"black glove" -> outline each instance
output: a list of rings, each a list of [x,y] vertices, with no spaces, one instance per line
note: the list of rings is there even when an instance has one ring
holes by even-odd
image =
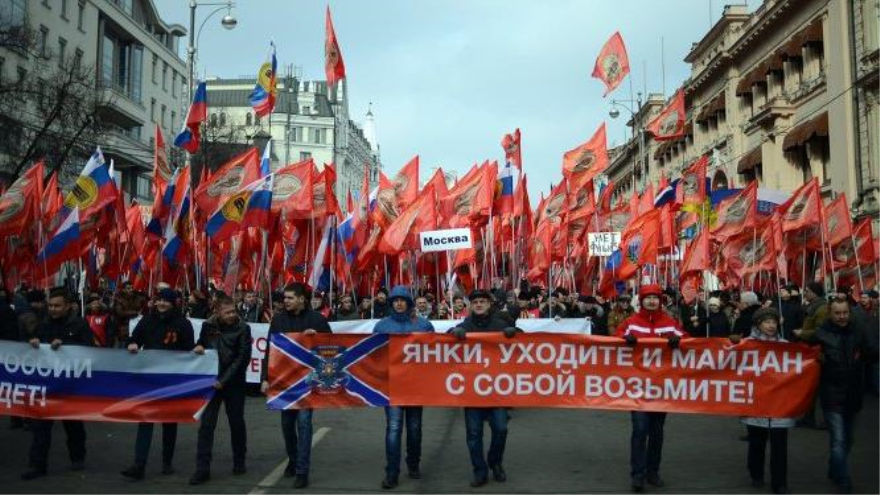
[[[679,336],[675,335],[672,336],[668,338],[668,343],[669,347],[673,349],[677,349],[679,346],[681,339]]]
[[[518,330],[514,327],[507,327],[503,329],[503,332],[506,338],[510,338],[514,337]]]
[[[627,334],[624,338],[625,341],[627,345],[632,346],[636,345],[637,341],[637,339],[635,335],[631,334]]]
[[[450,332],[454,336],[459,339],[464,339],[465,337],[466,332],[465,328],[459,326],[451,329]]]

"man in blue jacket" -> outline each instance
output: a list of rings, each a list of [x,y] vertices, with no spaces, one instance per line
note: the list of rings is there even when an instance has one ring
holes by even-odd
[[[398,485],[400,469],[402,427],[405,419],[407,434],[407,462],[409,478],[420,479],[421,475],[419,467],[421,450],[422,424],[422,407],[415,406],[407,407],[388,406],[386,410],[387,425],[386,430],[386,476],[382,483],[383,489],[393,489]],[[373,332],[379,334],[404,334],[416,332],[433,332],[434,328],[428,320],[414,314],[414,302],[407,287],[400,285],[393,288],[388,299],[390,303],[390,315],[376,323]]]

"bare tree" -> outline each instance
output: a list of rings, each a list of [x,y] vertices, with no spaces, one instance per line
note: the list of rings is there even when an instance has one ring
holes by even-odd
[[[97,91],[94,69],[83,67],[78,57],[60,61],[44,46],[38,46],[33,30],[26,25],[15,25],[11,20],[0,17],[0,49],[11,50],[28,59],[35,61],[26,73],[20,73],[14,78],[0,75],[0,169],[5,171],[7,180],[13,181],[34,162],[41,159],[45,160],[48,171],[60,171],[62,177],[76,175],[79,171],[82,156],[87,156],[108,131],[99,117],[100,108],[111,103],[105,93]]]

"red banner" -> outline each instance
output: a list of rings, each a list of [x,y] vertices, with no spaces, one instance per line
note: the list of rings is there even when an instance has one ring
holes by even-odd
[[[633,348],[614,337],[553,334],[521,334],[509,340],[499,333],[486,333],[458,340],[451,336],[428,334],[382,336],[328,335],[292,338],[285,343],[288,352],[300,352],[281,367],[273,363],[270,372],[274,394],[270,393],[270,408],[301,407],[335,407],[381,405],[384,396],[390,404],[453,407],[559,407],[657,411],[767,417],[793,417],[801,415],[811,403],[819,374],[818,351],[805,345],[747,341],[735,345],[724,339],[688,339],[681,342],[679,349],[671,349],[664,339],[640,339]],[[294,351],[288,343],[295,342],[300,349]],[[277,400],[287,390],[287,400]]]

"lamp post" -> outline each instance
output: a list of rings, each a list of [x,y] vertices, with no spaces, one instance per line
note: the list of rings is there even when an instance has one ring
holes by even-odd
[[[221,21],[221,25],[228,30],[234,29],[237,25],[237,20],[232,14],[232,9],[235,5],[233,1],[229,0],[225,2],[200,2],[196,0],[190,0],[189,5],[190,11],[189,34],[189,41],[187,51],[187,58],[189,81],[189,100],[192,99],[194,88],[195,56],[197,51],[198,41],[202,30],[208,20],[217,13],[225,9],[227,13]],[[198,6],[220,6],[207,15],[199,27],[197,34],[194,28],[196,20],[196,11]]]
[[[640,170],[642,168],[644,141],[644,131],[641,116],[643,105],[641,98],[642,93],[638,91],[636,100],[611,100],[612,107],[608,115],[613,119],[619,118],[620,112],[616,107],[624,108],[631,114],[634,128],[638,135],[638,144],[639,148],[637,160],[634,160],[632,170],[632,185],[634,192],[636,189],[636,163],[638,162]],[[635,111],[623,102],[637,105]]]

